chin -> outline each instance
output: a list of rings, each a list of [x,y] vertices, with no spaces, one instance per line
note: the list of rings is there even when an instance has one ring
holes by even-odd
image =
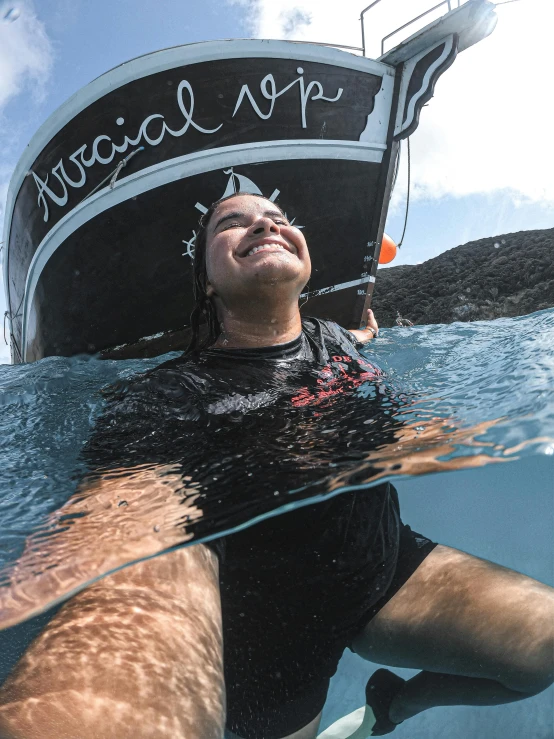
[[[303,274],[298,269],[288,264],[275,264],[267,263],[259,266],[254,275],[254,282],[272,283],[289,282],[300,282],[306,279]]]

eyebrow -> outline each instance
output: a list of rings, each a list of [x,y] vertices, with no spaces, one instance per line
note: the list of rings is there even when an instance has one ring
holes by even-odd
[[[218,220],[214,227],[214,231],[225,221],[237,218],[243,217],[245,214],[242,212],[233,212],[224,216]],[[285,218],[282,212],[275,210],[267,210],[262,214],[267,217],[274,217]]]

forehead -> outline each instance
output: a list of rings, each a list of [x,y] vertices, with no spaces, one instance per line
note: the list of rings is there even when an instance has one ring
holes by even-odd
[[[213,229],[217,223],[219,219],[229,213],[233,213],[238,212],[248,214],[261,215],[268,211],[280,213],[279,207],[267,199],[255,196],[238,196],[230,199],[220,204],[216,209],[211,217],[209,226]]]

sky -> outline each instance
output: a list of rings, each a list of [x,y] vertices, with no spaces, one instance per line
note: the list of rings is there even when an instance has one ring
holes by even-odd
[[[422,112],[419,128],[411,137],[411,180],[408,222],[403,245],[392,265],[420,263],[456,246],[475,239],[554,225],[554,140],[551,133],[553,116],[551,30],[554,25],[554,0],[517,0],[497,6],[498,25],[490,37],[462,53],[437,84],[434,97]],[[130,58],[166,47],[205,40],[228,38],[281,38],[357,46],[361,43],[359,15],[368,0],[208,0],[0,0],[0,239],[8,184],[16,163],[34,132],[68,97],[96,77]],[[432,0],[383,0],[365,16],[368,56],[378,57],[382,37],[436,3]],[[407,189],[407,159],[405,144],[397,182],[385,230],[398,242],[404,226]],[[0,363],[9,361],[9,349],[0,333]],[[5,312],[4,285],[0,285],[0,311]],[[397,34],[385,49],[404,38]]]

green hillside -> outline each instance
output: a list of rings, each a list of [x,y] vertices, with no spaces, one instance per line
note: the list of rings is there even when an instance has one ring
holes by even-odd
[[[525,231],[478,240],[451,249],[419,265],[382,268],[378,270],[372,306],[380,325],[385,327],[394,325],[397,311],[415,324],[450,323],[456,321],[488,320],[496,318],[523,315],[554,306],[554,228],[541,230]]]

